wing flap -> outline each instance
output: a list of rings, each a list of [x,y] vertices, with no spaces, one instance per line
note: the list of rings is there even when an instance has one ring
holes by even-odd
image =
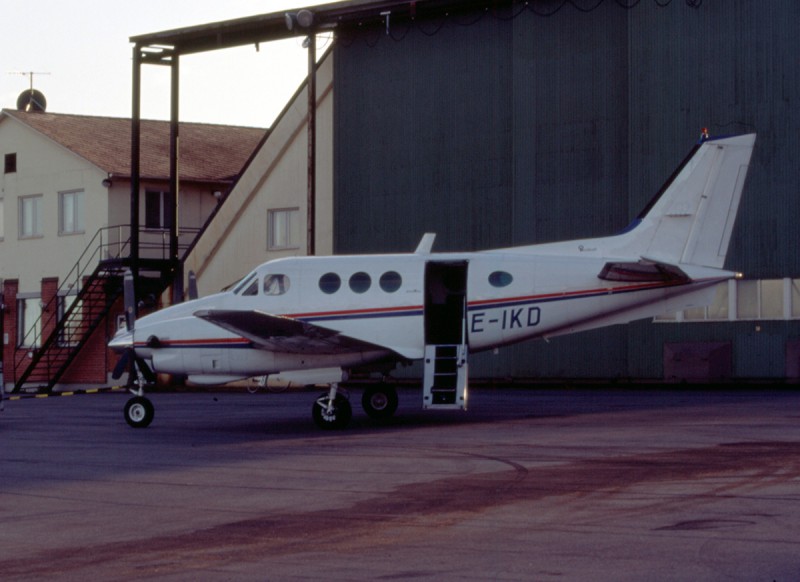
[[[337,331],[291,318],[269,314],[256,310],[202,310],[194,313],[195,316],[247,339],[257,346],[274,352],[317,354],[334,354],[364,351],[385,350],[385,348],[344,335]]]

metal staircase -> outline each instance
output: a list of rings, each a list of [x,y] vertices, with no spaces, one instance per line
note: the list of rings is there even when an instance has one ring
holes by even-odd
[[[123,266],[105,265],[101,263],[86,279],[78,294],[73,296],[55,295],[43,308],[39,327],[47,333],[40,346],[29,351],[30,357],[15,363],[15,371],[24,368],[16,381],[14,391],[18,391],[26,384],[36,385],[38,391],[50,392],[108,314],[112,306],[122,293],[122,278]]]
[[[14,393],[25,389],[40,392],[51,392],[74,360],[91,339],[93,334],[106,319],[111,309],[123,293],[122,278],[131,261],[128,256],[130,239],[128,227],[107,227],[99,230],[53,297],[42,306],[42,313],[38,321],[32,325],[23,342],[27,348],[19,348],[13,362]],[[158,233],[161,243],[157,240],[141,245],[147,255],[139,261],[143,284],[137,294],[147,293],[157,297],[170,285],[175,268],[174,262],[168,259],[168,244],[164,244],[163,236]],[[199,229],[191,229],[190,235],[196,236]]]

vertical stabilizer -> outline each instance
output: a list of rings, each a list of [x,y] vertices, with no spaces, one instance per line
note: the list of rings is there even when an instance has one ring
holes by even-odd
[[[689,264],[719,268],[723,268],[755,140],[755,133],[733,137],[706,140],[697,145],[651,203],[623,236],[625,249],[646,258],[672,264]]]

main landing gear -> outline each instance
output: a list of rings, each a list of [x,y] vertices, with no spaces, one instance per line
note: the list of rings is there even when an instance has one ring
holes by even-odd
[[[338,393],[338,383],[333,383],[327,393],[323,393],[314,403],[312,407],[312,417],[316,425],[320,428],[328,430],[339,429],[346,427],[352,416],[352,408],[348,398],[343,394]]]
[[[398,397],[397,392],[394,386],[385,384],[369,385],[364,391],[362,397],[362,407],[366,414],[374,420],[384,420],[389,418],[394,415],[398,406]]]
[[[332,430],[345,428],[352,418],[352,407],[346,394],[341,393],[338,384],[332,384],[329,391],[320,395],[313,404],[312,411],[312,416],[316,425],[323,429]],[[398,406],[398,396],[394,386],[386,384],[375,384],[365,388],[361,401],[362,407],[367,415],[374,420],[385,420],[394,415]]]

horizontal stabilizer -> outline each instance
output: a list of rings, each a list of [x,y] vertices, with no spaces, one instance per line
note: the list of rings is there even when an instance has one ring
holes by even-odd
[[[689,283],[692,279],[677,266],[645,260],[641,260],[637,262],[607,262],[598,275],[599,279],[618,282],[660,282],[678,284]]]
[[[288,317],[272,315],[256,310],[202,310],[194,313],[195,316],[247,339],[259,347],[275,352],[317,354],[336,354],[385,349],[342,334],[336,331]]]

